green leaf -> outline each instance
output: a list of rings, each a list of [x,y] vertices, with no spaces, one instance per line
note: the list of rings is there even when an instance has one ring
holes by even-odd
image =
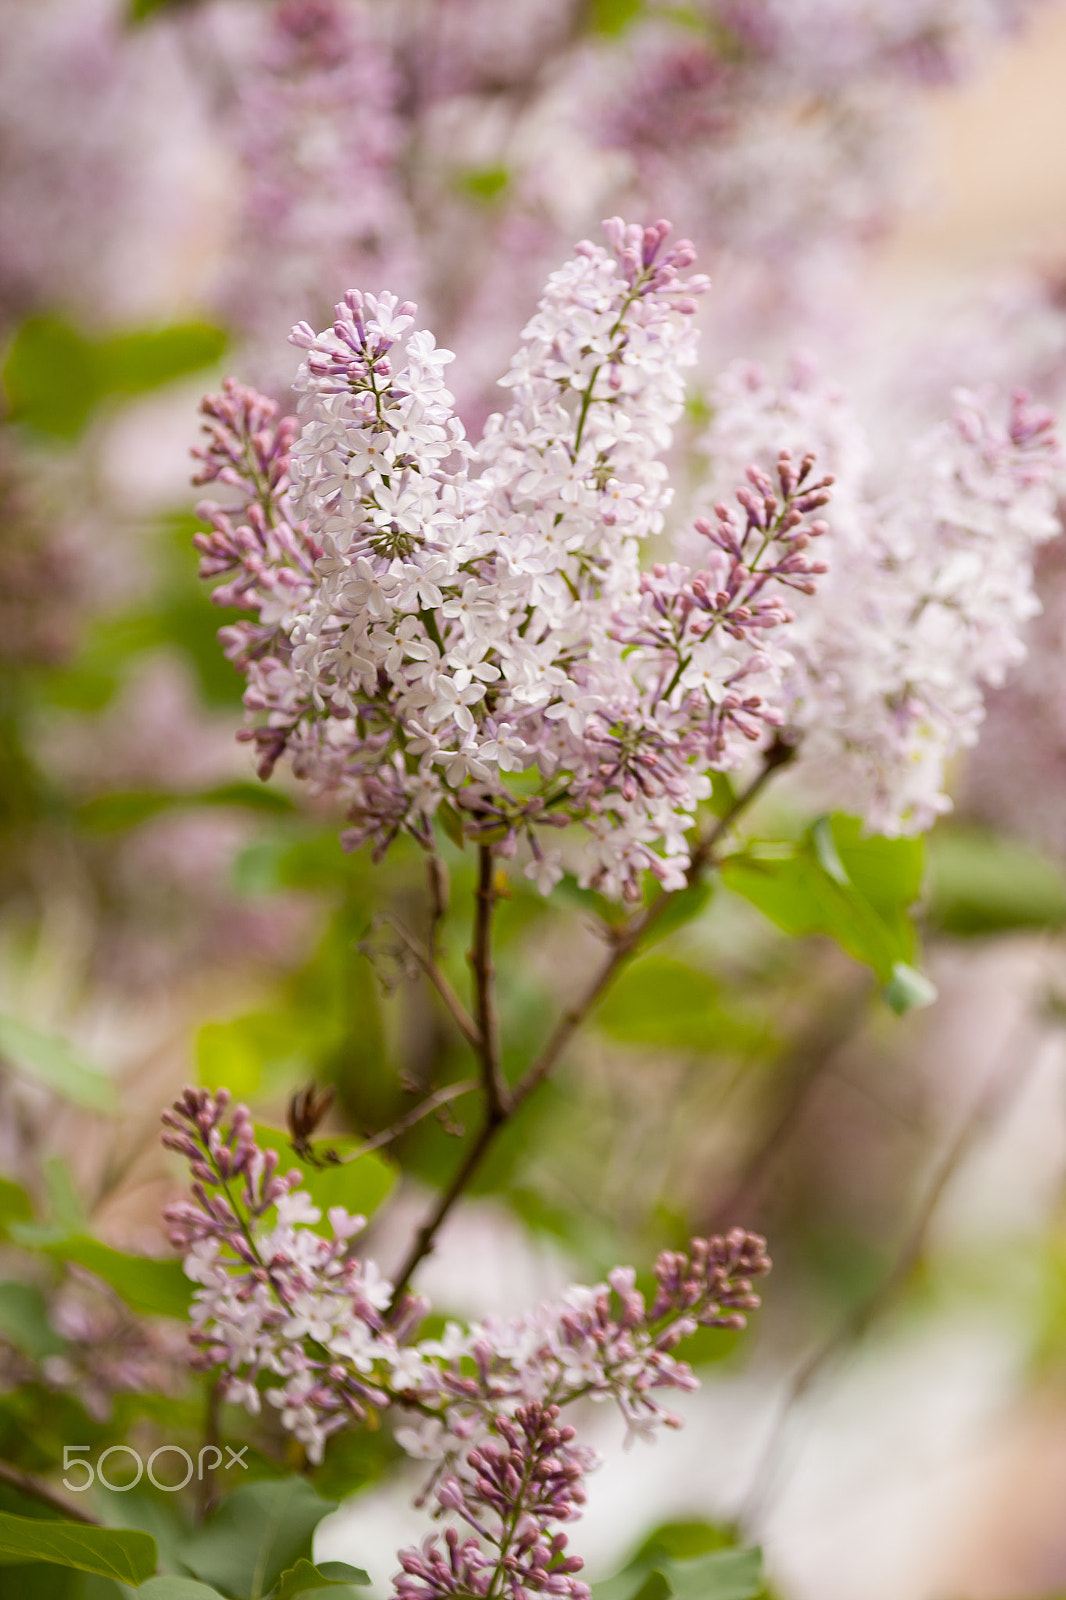
[[[620,35],[637,21],[643,10],[643,0],[592,0],[590,22],[591,31],[609,35]]]
[[[735,1535],[729,1526],[700,1519],[681,1520],[659,1524],[645,1539],[634,1556],[633,1563],[643,1561],[647,1564],[653,1564],[662,1558],[683,1561],[726,1548],[737,1548]]]
[[[849,889],[851,881],[838,851],[829,817],[822,817],[815,822],[810,831],[810,837],[818,863],[830,878],[839,885]]]
[[[670,1562],[666,1569],[676,1600],[752,1600],[763,1588],[761,1551],[757,1549],[722,1549],[692,1560]]]
[[[114,1086],[98,1069],[79,1055],[67,1041],[57,1036],[43,1033],[9,1016],[0,1014],[0,1054],[11,1067],[25,1076],[36,1078],[62,1097],[87,1109],[110,1113],[118,1109]]]
[[[646,939],[646,947],[661,941],[670,934],[702,914],[712,897],[713,888],[710,882],[698,882],[682,889],[673,895],[662,913],[657,916]]]
[[[630,968],[604,1000],[597,1015],[597,1026],[610,1037],[628,1044],[688,1048],[704,1053],[720,1050],[747,1049],[765,1038],[765,1021],[754,1017],[749,1019],[728,1005],[721,985],[705,972],[680,961],[649,954]]]
[[[140,1585],[136,1592],[144,1600],[225,1600],[218,1590],[186,1577],[164,1575],[151,1578],[145,1583]]]
[[[922,895],[925,876],[925,841],[920,837],[888,838],[877,834],[865,835],[860,820],[835,813],[830,820],[832,835],[839,859],[849,880],[883,916],[896,909],[912,907]]]
[[[942,931],[958,936],[978,936],[1025,928],[1057,928],[1066,924],[1066,877],[1059,866],[1025,844],[976,829],[944,826],[934,831],[929,840],[932,890],[929,909],[929,921]]]
[[[47,315],[28,318],[15,333],[2,370],[11,420],[24,424],[40,434],[60,440],[73,440],[83,431],[98,403],[111,396],[128,397],[143,393],[218,361],[226,344],[221,330],[199,322],[101,337],[88,336],[62,318]]]
[[[483,204],[490,205],[502,197],[510,182],[510,171],[504,166],[490,166],[468,170],[460,174],[457,180],[457,186],[464,192]]]
[[[137,1531],[94,1527],[70,1522],[26,1518],[0,1512],[0,1562],[23,1561],[44,1561],[134,1585],[142,1583],[154,1573],[157,1562],[156,1543],[149,1535]]]
[[[335,1502],[322,1499],[304,1478],[294,1477],[243,1485],[232,1493],[207,1525],[190,1536],[182,1551],[182,1562],[194,1576],[221,1589],[235,1600],[264,1600],[285,1571],[302,1558],[310,1560],[312,1535],[319,1522],[337,1507]]]
[[[0,1333],[9,1343],[33,1359],[41,1359],[62,1353],[66,1347],[65,1342],[50,1324],[45,1297],[36,1285],[15,1281],[0,1282]]]
[[[8,1179],[0,1177],[0,1236],[6,1235],[10,1223],[23,1223],[32,1219],[34,1209],[23,1187]]]
[[[634,1593],[632,1600],[669,1600],[673,1593],[670,1583],[665,1574],[657,1570],[653,1570],[647,1574]]]
[[[369,1217],[378,1209],[391,1190],[398,1176],[398,1168],[377,1152],[369,1152],[352,1161],[315,1168],[293,1153],[287,1131],[256,1125],[256,1139],[262,1149],[276,1151],[280,1158],[278,1170],[283,1173],[296,1165],[303,1173],[301,1188],[306,1190],[323,1213],[322,1220],[316,1227],[322,1233],[331,1233],[326,1213],[332,1207],[341,1206],[351,1213]],[[363,1141],[349,1137],[326,1140],[321,1148],[333,1150],[341,1157],[358,1148]]]
[[[85,1268],[107,1282],[132,1310],[142,1315],[157,1315],[183,1319],[187,1317],[191,1300],[192,1286],[178,1261],[142,1257],[120,1251],[88,1235],[75,1235],[49,1245],[49,1251],[58,1258]]]
[[[307,1559],[302,1559],[283,1573],[275,1589],[271,1591],[270,1600],[296,1600],[300,1597],[331,1590],[370,1586],[370,1578],[366,1572],[341,1562],[330,1562],[317,1566]],[[345,1595],[335,1595],[334,1600],[349,1600]]]
[[[128,12],[129,20],[134,23],[146,20],[157,12],[167,8],[175,8],[189,4],[192,0],[128,0]]]
[[[921,892],[923,877],[922,841],[910,839],[864,838],[857,820],[838,816],[819,820],[798,843],[755,845],[726,859],[720,872],[726,886],[750,901],[783,930],[794,935],[824,934],[836,940],[852,957],[872,967],[885,986],[888,1002],[897,1010],[929,1002],[932,987],[912,969],[918,942],[909,911]]]
[[[333,1582],[350,1584],[359,1587],[370,1586],[371,1581],[369,1576],[364,1569],[354,1567],[348,1563],[340,1561],[327,1561],[318,1564],[317,1570]]]
[[[40,1562],[32,1564],[3,1565],[3,1579],[12,1596],[17,1596],[17,1600],[86,1600],[86,1583],[91,1582],[103,1586],[108,1600],[120,1600],[128,1591],[118,1588],[104,1579],[93,1579],[76,1570]]]
[[[96,367],[92,345],[74,328],[61,319],[39,316],[30,318],[19,327],[7,355],[2,374],[11,420],[24,423],[37,431],[59,439],[73,439],[82,431],[99,396]]]
[[[292,813],[293,802],[279,791],[251,783],[234,782],[211,790],[198,792],[131,791],[98,795],[83,803],[76,812],[79,823],[90,831],[105,833],[124,831],[167,811],[202,806],[241,808],[272,815]]]
[[[754,1600],[763,1590],[761,1550],[757,1549],[719,1548],[686,1559],[676,1559],[667,1554],[652,1536],[641,1553],[617,1576],[594,1586],[592,1600],[667,1600],[671,1595],[677,1600]]]
[[[221,329],[204,323],[195,322],[126,333],[98,341],[95,346],[101,393],[132,395],[144,393],[216,363],[221,357],[226,345],[226,336]]]

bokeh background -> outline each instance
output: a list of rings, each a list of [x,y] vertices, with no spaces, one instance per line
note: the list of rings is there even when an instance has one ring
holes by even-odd
[[[220,618],[197,585],[189,465],[198,396],[231,369],[286,399],[293,320],[320,321],[349,284],[412,296],[457,359],[453,384],[471,425],[482,419],[546,270],[604,215],[671,216],[712,271],[701,374],[737,357],[820,363],[856,395],[888,458],[899,430],[927,427],[958,384],[1022,384],[1054,404],[1066,399],[1066,7],[974,0],[771,0],[672,7],[633,0],[209,0],[127,6],[111,0],[1,0],[0,17],[0,327],[6,412],[0,433],[0,1173],[32,1195],[40,1224],[150,1255],[166,1249],[158,1214],[179,1178],[155,1140],[159,1110],[188,1079],[228,1086],[279,1125],[290,1093],[311,1079],[335,1085],[337,1133],[386,1127],[420,1084],[466,1071],[440,1016],[391,949],[378,917],[418,895],[418,863],[398,849],[381,868],[341,852],[330,804],[257,782],[240,727],[240,684],[213,640]],[[656,1523],[693,1517],[734,1525],[764,1547],[774,1593],[789,1600],[1045,1600],[1066,1589],[1066,556],[1048,546],[1028,661],[992,700],[981,743],[951,775],[956,808],[930,838],[921,924],[937,1004],[901,1020],[882,1005],[867,974],[820,940],[788,941],[727,891],[632,967],[550,1089],[518,1123],[423,1275],[436,1305],[458,1314],[513,1308],[703,1229],[739,1221],[768,1233],[776,1267],[753,1336],[709,1347],[682,1435],[623,1454],[607,1417],[592,1419],[608,1463],[595,1477],[580,1540],[594,1577],[610,1572]],[[74,1406],[99,1431],[151,1424],[151,1395],[180,1390],[180,1329],[137,1330],[76,1278],[44,1281],[11,1236],[3,1276],[31,1285],[63,1350],[27,1333],[25,1296],[0,1296],[0,1451],[31,1459]],[[503,1017],[517,1049],[597,951],[576,892],[550,910],[518,881],[502,915]],[[365,1485],[322,1531],[318,1553],[367,1564],[383,1593],[396,1547],[422,1529],[387,1443],[372,1440],[335,1467],[336,1486]],[[395,1261],[426,1191],[452,1168],[459,1129],[426,1124],[394,1151],[404,1176],[372,1244]],[[452,861],[456,903],[470,871]]]

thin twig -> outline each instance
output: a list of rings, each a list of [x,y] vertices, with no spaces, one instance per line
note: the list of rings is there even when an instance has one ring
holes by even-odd
[[[487,1122],[500,1124],[509,1113],[507,1090],[500,1069],[499,1031],[495,1002],[495,970],[492,958],[492,926],[497,896],[495,882],[496,863],[492,845],[481,844],[478,853],[479,868],[475,899],[474,941],[469,956],[474,982],[476,1024],[481,1041],[479,1053]]]
[[[544,1047],[512,1091],[501,1116],[488,1116],[447,1189],[443,1192],[415,1237],[399,1271],[390,1308],[396,1310],[415,1270],[433,1248],[437,1232],[479,1168],[500,1129],[508,1123],[518,1109],[552,1072],[573,1036],[642,942],[643,938],[681,891],[662,891],[651,905],[612,935],[609,954],[581,997],[560,1019]],[[753,803],[774,773],[793,758],[793,748],[776,739],[764,756],[759,772],[723,815],[693,847],[685,887],[693,886],[712,862],[714,850],[731,826]],[[486,869],[482,855],[481,879]]]
[[[982,1137],[994,1125],[1024,1085],[1038,1055],[1034,1049],[1020,1067],[1017,1060],[1017,1029],[1011,1029],[1011,1036],[972,1107],[939,1158],[909,1226],[886,1273],[867,1295],[851,1308],[831,1334],[802,1361],[789,1382],[777,1418],[761,1456],[739,1520],[748,1526],[771,1500],[786,1428],[796,1405],[812,1389],[835,1358],[859,1341],[895,1298],[921,1259],[932,1223],[945,1191]]]
[[[429,923],[428,950],[431,957],[435,962],[439,960],[439,932],[448,909],[449,891],[448,871],[445,863],[436,853],[430,853],[426,859],[426,879],[429,902]]]
[[[709,1232],[722,1232],[741,1216],[749,1214],[759,1198],[767,1176],[781,1148],[796,1125],[798,1114],[812,1088],[866,1015],[873,990],[872,977],[864,970],[845,990],[837,1006],[826,1008],[820,1005],[812,1022],[793,1040],[784,1055],[777,1076],[783,1087],[771,1121],[739,1172],[710,1204],[703,1227]]]
[[[443,1087],[430,1095],[388,1127],[365,1141],[354,1150],[339,1158],[338,1164],[347,1164],[371,1152],[388,1146],[423,1119],[441,1107],[479,1088],[479,1080],[471,1079]]]
[[[45,1482],[5,1461],[0,1460],[0,1481],[6,1483],[28,1498],[32,1499],[58,1512],[65,1518],[90,1526],[103,1526],[98,1518],[74,1506],[57,1493]]]
[[[222,1384],[219,1378],[208,1380],[205,1397],[204,1432],[203,1438],[204,1449],[201,1453],[201,1461],[209,1449],[214,1449],[217,1460],[221,1460],[220,1416],[222,1400]],[[200,1480],[197,1487],[198,1509],[200,1520],[205,1520],[218,1502],[217,1468],[209,1465],[206,1471],[201,1471]]]
[[[561,1018],[540,1054],[529,1068],[514,1091],[513,1104],[516,1108],[550,1075],[570,1040],[625,965],[637,951],[645,936],[682,891],[672,890],[660,893],[654,901],[613,937],[610,950],[600,969],[582,996]],[[686,888],[695,886],[712,860],[715,848],[736,820],[751,806],[773,774],[792,759],[793,748],[776,739],[766,754],[758,774],[735,799],[727,811],[694,845],[686,875]]]
[[[486,1120],[446,1189],[440,1196],[426,1220],[415,1235],[412,1244],[395,1280],[390,1312],[398,1308],[413,1274],[422,1261],[433,1249],[436,1235],[448,1214],[461,1196],[480,1165],[502,1124]]]
[[[419,963],[440,996],[460,1031],[474,1050],[480,1055],[482,1044],[480,1031],[429,951],[421,941],[398,921],[389,915],[383,919],[389,923],[406,947]]]

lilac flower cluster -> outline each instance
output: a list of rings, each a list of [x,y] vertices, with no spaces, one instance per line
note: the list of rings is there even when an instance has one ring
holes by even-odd
[[[194,1365],[220,1369],[226,1396],[258,1412],[262,1387],[288,1430],[320,1461],[329,1435],[366,1417],[368,1407],[397,1406],[416,1420],[396,1428],[396,1439],[411,1456],[428,1463],[438,1511],[467,1524],[472,1533],[431,1536],[420,1549],[402,1551],[397,1593],[406,1600],[449,1594],[545,1593],[585,1600],[587,1590],[573,1575],[580,1568],[557,1525],[577,1519],[584,1499],[582,1479],[597,1460],[559,1420],[560,1407],[580,1397],[617,1403],[632,1435],[647,1437],[680,1421],[659,1404],[656,1391],[696,1389],[693,1371],[673,1352],[699,1326],[739,1328],[758,1303],[752,1283],[769,1269],[764,1240],[735,1229],[724,1238],[693,1241],[689,1253],[663,1252],[655,1266],[655,1299],[647,1305],[631,1268],[616,1268],[603,1285],[571,1288],[563,1299],[514,1320],[490,1318],[465,1330],[450,1322],[440,1338],[411,1342],[426,1303],[410,1295],[389,1312],[393,1294],[372,1263],[355,1259],[351,1241],[364,1224],[338,1207],[329,1212],[332,1240],[314,1230],[321,1217],[295,1172],[280,1177],[275,1156],[258,1148],[246,1109],[228,1109],[228,1094],[189,1089],[165,1116],[164,1143],[191,1162],[193,1197],[168,1208],[173,1239],[197,1288],[193,1316]]]
[[[73,1396],[96,1421],[111,1418],[118,1395],[180,1394],[187,1377],[181,1329],[168,1319],[136,1317],[108,1285],[83,1268],[70,1267],[62,1282],[46,1295],[48,1325],[63,1342],[63,1348],[46,1354],[29,1354],[0,1330],[0,1394],[8,1394],[35,1383],[53,1392]]]
[[[468,1481],[450,1478],[437,1490],[437,1503],[475,1531],[464,1539],[453,1526],[441,1538],[428,1535],[421,1548],[400,1551],[401,1571],[394,1585],[399,1600],[442,1600],[442,1596],[508,1594],[516,1600],[527,1594],[567,1595],[573,1600],[589,1600],[590,1586],[573,1576],[583,1565],[581,1557],[567,1555],[567,1537],[554,1526],[578,1519],[584,1501],[583,1474],[596,1464],[593,1451],[573,1444],[575,1429],[558,1425],[559,1407],[532,1402],[518,1408],[513,1418],[498,1415],[495,1426],[502,1444],[490,1439],[467,1454]]]
[[[1027,0],[865,0],[701,0],[681,17],[667,0],[655,0],[615,94],[596,98],[603,138],[627,158],[637,194],[657,194],[660,204],[699,216],[700,229],[756,263],[770,259],[775,280],[810,267],[827,241],[838,245],[882,227],[897,204],[901,172],[900,150],[908,147],[911,118],[906,91],[962,77],[981,42],[1016,27],[1033,5]],[[796,261],[798,240],[806,260]]]
[[[661,1426],[679,1427],[678,1418],[660,1405],[653,1391],[669,1388],[687,1392],[699,1386],[689,1366],[672,1355],[678,1343],[698,1327],[741,1328],[747,1311],[758,1306],[751,1281],[769,1270],[764,1241],[737,1228],[723,1238],[692,1241],[689,1255],[665,1251],[655,1265],[656,1295],[650,1307],[636,1287],[633,1268],[615,1268],[602,1286],[572,1288],[560,1304],[546,1304],[517,1319],[489,1318],[465,1331],[451,1322],[440,1340],[417,1344],[395,1386],[432,1413],[416,1427],[398,1431],[397,1438],[411,1454],[452,1470],[500,1407],[533,1399],[549,1404],[586,1396],[598,1401],[613,1400],[624,1417],[629,1436],[651,1438]]]
[[[205,576],[241,563],[222,599],[255,594],[261,620],[230,639],[235,659],[249,668],[249,709],[266,717],[252,734],[265,751],[264,771],[285,747],[298,774],[342,792],[350,807],[349,844],[384,850],[402,828],[427,845],[443,805],[469,836],[529,849],[528,873],[547,891],[563,872],[561,851],[543,849],[538,829],[581,821],[587,838],[574,865],[581,881],[616,897],[636,897],[647,869],[669,888],[683,884],[695,807],[709,792],[708,770],[730,768],[780,715],[777,703],[789,655],[772,637],[792,617],[777,591],[809,594],[822,567],[807,552],[831,479],[812,480],[812,459],[779,458],[775,481],[753,466],[737,495],[741,514],[718,506],[695,572],[673,564],[641,577],[641,549],[662,530],[671,495],[661,457],[683,406],[683,370],[696,359],[691,316],[706,280],[683,275],[694,259],[687,243],[666,250],[667,223],[643,229],[607,223],[607,248],[587,243],[551,278],[503,384],[514,396],[509,410],[491,417],[476,448],[467,441],[442,377],[451,355],[413,325],[413,308],[388,295],[349,294],[324,335],[301,323],[292,336],[308,353],[297,380],[303,428],[291,451],[292,510],[284,510],[280,434],[262,437],[276,488],[263,499],[264,464],[239,476],[259,414],[241,390],[209,403],[208,471],[243,488],[250,526],[239,534],[213,505]],[[237,396],[248,414],[238,427],[230,415]],[[262,629],[278,628],[269,650]]]
[[[260,1407],[260,1375],[280,1380],[264,1391],[269,1402],[279,1409],[281,1422],[319,1460],[329,1435],[389,1401],[380,1377],[397,1351],[395,1337],[384,1334],[383,1312],[391,1297],[391,1286],[381,1280],[372,1263],[362,1264],[352,1254],[352,1241],[365,1225],[365,1219],[331,1207],[330,1240],[313,1231],[322,1214],[299,1189],[300,1171],[278,1176],[276,1154],[258,1147],[247,1110],[239,1105],[225,1124],[229,1094],[189,1089],[164,1116],[163,1144],[186,1157],[193,1173],[192,1200],[175,1203],[166,1210],[172,1244],[183,1252],[186,1274],[199,1285],[192,1315],[196,1365],[202,1369],[222,1368],[224,1396],[256,1413]]]
[[[1021,629],[1038,608],[1031,581],[1035,551],[1059,531],[1055,482],[1058,451],[1052,415],[1017,392],[1003,405],[992,394],[958,393],[955,418],[879,456],[843,394],[801,368],[781,387],[756,368],[739,364],[724,376],[714,397],[715,417],[704,442],[715,478],[725,484],[753,442],[771,440],[783,447],[813,440],[836,475],[831,536],[823,540],[830,572],[789,632],[794,661],[786,694],[786,736],[800,744],[802,767],[836,805],[860,814],[879,832],[920,831],[951,805],[943,791],[947,762],[956,751],[975,742],[984,712],[984,696],[1024,654]]]

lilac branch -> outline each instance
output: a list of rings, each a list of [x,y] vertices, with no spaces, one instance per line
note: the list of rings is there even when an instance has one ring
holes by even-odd
[[[394,1306],[407,1287],[417,1267],[433,1249],[437,1233],[480,1168],[500,1129],[506,1125],[529,1096],[550,1076],[569,1043],[629,961],[638,953],[643,941],[681,890],[662,890],[647,909],[629,921],[620,932],[611,932],[611,950],[580,997],[558,1022],[546,1044],[514,1088],[507,1109],[497,1121],[488,1117],[450,1182],[415,1235],[396,1279]],[[793,747],[777,738],[767,751],[757,774],[726,811],[693,846],[685,887],[696,884],[713,861],[715,849],[727,833],[757,799],[772,776],[794,758]]]
[[[480,1059],[483,1048],[481,1031],[444,975],[433,955],[420,940],[393,917],[387,915],[384,919],[391,926],[405,946],[421,967],[438,993],[463,1036]]]

